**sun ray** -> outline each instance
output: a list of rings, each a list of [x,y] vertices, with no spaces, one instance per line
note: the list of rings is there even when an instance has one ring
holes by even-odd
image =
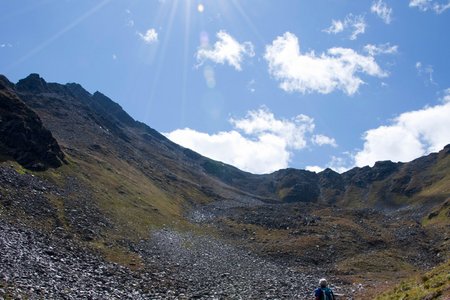
[[[179,0],[174,0],[174,3],[172,4],[168,19],[167,28],[162,36],[162,42],[161,47],[158,51],[158,55],[156,71],[153,75],[154,77],[151,87],[149,98],[146,104],[146,110],[145,108],[146,115],[146,119],[147,118],[153,104],[156,88],[158,85],[160,79],[161,71],[165,61],[166,55],[165,55],[168,42],[170,38],[175,16],[179,2]]]
[[[33,2],[33,4],[22,7],[18,10],[13,12],[7,11],[9,12],[0,17],[0,22],[4,22],[8,20],[8,19],[12,19],[17,18],[22,15],[25,14],[29,13],[42,6],[46,5],[48,3],[56,1],[54,0],[43,0],[39,2],[37,1]],[[6,11],[7,10],[3,11],[6,12]]]
[[[187,0],[185,6],[185,15],[184,40],[184,45],[183,64],[183,68],[181,96],[181,123],[184,124],[186,111],[187,100],[187,88],[188,70],[190,39],[191,13],[192,6],[191,5],[191,0]]]
[[[98,4],[90,9],[85,13],[69,24],[60,30],[52,36],[23,56],[16,61],[5,68],[5,71],[8,71],[30,58],[37,54],[66,33],[74,28],[84,20],[92,15],[112,0],[104,0]]]
[[[238,0],[231,0],[230,2],[232,5],[238,12],[258,39],[259,41],[262,45],[266,45],[267,43],[263,36],[259,31],[245,11],[242,7]]]

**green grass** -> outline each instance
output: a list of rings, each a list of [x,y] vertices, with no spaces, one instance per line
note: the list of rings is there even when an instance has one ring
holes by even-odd
[[[450,225],[450,197],[449,199],[431,212],[431,213],[424,217],[422,221],[422,225],[425,226],[445,227]]]
[[[94,204],[107,219],[112,223],[111,227],[104,229],[101,236],[92,241],[87,242],[87,246],[101,254],[107,260],[137,270],[144,268],[142,258],[137,254],[121,246],[119,241],[126,239],[133,241],[148,238],[151,231],[166,226],[184,229],[190,228],[193,226],[183,219],[184,200],[180,197],[173,196],[168,192],[158,187],[142,172],[125,162],[112,157],[97,157],[92,155],[81,158],[73,157],[66,157],[70,163],[59,168],[37,173],[37,175],[64,189],[68,177],[75,177],[93,198]],[[50,202],[57,209],[57,216],[66,231],[71,232],[71,225],[67,222],[65,214],[66,201],[75,201],[78,196],[75,192],[67,196],[61,197],[54,196],[48,197]]]
[[[413,271],[414,267],[401,259],[401,254],[391,250],[380,250],[378,251],[374,251],[370,253],[356,254],[338,263],[338,270],[347,273],[353,273],[356,271],[359,273],[376,273],[379,275],[387,275],[387,278],[392,278],[392,273],[397,273],[401,272],[404,276],[411,273]]]
[[[59,225],[63,227],[66,230],[70,230],[70,226],[67,221],[65,217],[64,204],[64,200],[60,197],[58,197],[54,195],[47,195],[47,199],[56,210],[56,217],[57,217],[59,221]]]
[[[408,280],[402,281],[398,286],[376,298],[378,300],[415,300],[450,299],[450,260],[445,263],[422,275]]]
[[[169,224],[173,221],[181,219],[182,212],[181,207],[182,200],[170,196],[166,193],[157,187],[142,173],[124,162],[110,158],[107,160],[97,158],[93,161],[77,160],[73,159],[74,163],[67,172],[73,174],[77,174],[78,179],[89,189],[101,211],[112,220],[115,227],[119,230],[118,235],[130,238],[142,238],[148,236],[149,230]]]
[[[431,198],[442,199],[447,198],[450,193],[450,171],[449,173],[450,165],[450,155],[447,155],[446,157],[440,160],[438,164],[434,165],[427,173],[428,175],[432,175],[435,177],[440,179],[432,184],[433,185],[428,186],[417,195],[419,199],[423,201]]]

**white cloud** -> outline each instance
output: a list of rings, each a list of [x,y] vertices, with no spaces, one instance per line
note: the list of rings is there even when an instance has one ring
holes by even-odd
[[[309,145],[309,141],[315,126],[314,121],[311,117],[304,115],[299,115],[291,119],[277,119],[265,106],[260,109],[248,112],[244,118],[238,119],[230,118],[230,122],[233,126],[233,130],[214,134],[201,133],[188,128],[176,130],[165,134],[171,140],[183,146],[198,152],[203,155],[235,166],[246,171],[257,173],[269,173],[287,167],[291,158],[294,154],[293,151],[303,149]]]
[[[127,9],[125,11],[128,17],[128,22],[127,20],[126,26],[130,27],[134,27],[135,23],[133,19],[131,19],[132,15],[132,14],[131,10]]]
[[[344,22],[340,20],[334,20],[333,18],[331,26],[329,28],[322,30],[325,32],[331,34],[336,34],[340,32],[344,31],[345,26],[346,28],[345,22]]]
[[[391,46],[390,43],[386,43],[384,44],[377,45],[367,44],[365,47],[364,45],[364,49],[370,56],[374,56],[382,54],[396,54],[398,51],[398,47],[397,45]]]
[[[255,55],[254,50],[253,44],[250,42],[238,43],[234,38],[224,31],[219,31],[217,34],[218,41],[214,45],[212,48],[207,45],[203,45],[197,52],[196,57],[200,64],[203,64],[206,60],[210,60],[216,63],[224,64],[227,63],[231,66],[240,71],[242,69],[241,64],[243,60],[244,56],[252,57]]]
[[[346,48],[332,48],[327,50],[327,52],[317,56],[313,51],[303,54],[300,51],[300,47],[298,39],[294,34],[287,32],[282,36],[280,36],[269,45],[266,46],[265,58],[269,64],[269,71],[276,79],[280,81],[280,88],[288,92],[298,92],[303,93],[318,92],[324,94],[330,93],[337,89],[341,90],[350,95],[354,94],[364,82],[358,75],[360,73],[378,77],[387,77],[388,75],[376,62],[373,56],[366,56],[359,54],[352,49]]]
[[[450,88],[446,88],[448,89],[444,90],[442,99],[441,99],[443,103],[450,103]]]
[[[383,160],[402,161],[409,161],[423,155],[441,150],[446,145],[450,143],[450,98],[445,98],[450,95],[450,90],[446,90],[444,93],[443,103],[432,107],[426,107],[419,110],[403,113],[393,120],[392,124],[383,126],[366,131],[364,135],[364,149],[355,154],[355,162],[356,166],[372,165],[377,161]]]
[[[352,21],[351,26],[353,27],[353,31],[350,37],[350,40],[356,40],[358,36],[359,35],[364,33],[367,26],[367,25],[365,22],[364,16],[356,16]]]
[[[434,70],[432,65],[428,65],[424,66],[421,62],[416,62],[415,66],[417,70],[419,76],[425,77],[426,80],[424,81],[427,83],[436,84],[436,83],[433,78],[433,76]]]
[[[306,137],[307,133],[312,133],[315,127],[314,119],[308,116],[301,114],[290,120],[276,119],[274,115],[267,108],[263,107],[258,110],[248,112],[245,118],[241,119],[230,118],[230,122],[235,128],[240,130],[246,134],[252,136],[271,135],[275,135],[281,138],[285,143],[287,147],[294,149],[301,149],[307,146],[307,142]]]
[[[158,41],[158,35],[157,31],[153,28],[151,28],[147,30],[145,34],[138,32],[139,37],[146,43],[149,44],[154,43]]]
[[[410,0],[409,6],[412,7],[416,7],[425,9],[431,2],[431,0]]]
[[[327,136],[318,134],[320,135],[314,135],[312,138],[312,143],[320,146],[325,145],[329,145],[333,147],[337,147],[337,144],[334,138],[331,138]]]
[[[353,168],[353,158],[352,154],[348,152],[343,152],[341,157],[333,156],[332,157],[330,162],[329,162],[327,167],[339,173],[343,173]]]
[[[325,169],[319,166],[315,166],[315,165],[313,166],[307,166],[306,165],[305,170],[317,173],[319,173],[321,172]]]
[[[341,157],[333,156],[332,155],[330,162],[325,166],[327,167],[313,166],[308,166],[304,169],[318,173],[322,171],[326,168],[329,168],[339,173],[343,173],[347,171],[353,167],[354,165],[354,160],[353,156],[349,153],[348,152],[344,152]]]
[[[426,11],[430,10],[436,12],[434,13],[440,14],[444,12],[448,9],[450,9],[450,2],[449,0],[446,4],[435,1],[427,0],[410,0],[409,5],[410,7],[414,7],[417,8],[422,11]]]
[[[355,151],[354,153],[345,152],[340,156],[332,156],[331,160],[326,166],[341,174],[355,166],[362,167],[367,165],[372,166],[378,161],[390,160],[396,162],[407,162],[430,153],[439,151],[445,146],[450,144],[450,87],[442,91],[441,103],[434,106],[427,106],[422,109],[403,113],[392,120],[390,124],[367,130],[363,135],[364,144],[362,150]],[[326,168],[315,165],[305,167],[308,170],[319,172]]]
[[[363,15],[358,15],[354,16],[353,14],[348,14],[343,21],[339,20],[332,20],[332,24],[329,28],[322,30],[325,32],[331,34],[336,34],[342,32],[349,28],[353,29],[350,35],[350,40],[356,40],[359,35],[364,33],[367,26],[365,19]]]
[[[424,11],[428,10],[431,6],[431,0],[410,0],[409,5],[409,7],[416,7],[423,11]]]
[[[446,3],[448,4],[442,4],[434,3],[433,8],[434,11],[438,14],[440,14],[444,12],[448,9],[450,9],[450,2]]]
[[[221,132],[209,135],[187,128],[174,131],[166,135],[169,139],[183,146],[198,152],[203,155],[219,161],[233,165],[243,170],[254,173],[269,173],[287,167],[291,154],[287,149],[281,138],[273,135],[261,135],[258,140],[253,140],[241,135],[238,131]]]
[[[253,79],[249,81],[247,85],[247,89],[252,93],[254,93],[256,91],[255,84],[256,86],[256,81],[257,80]]]
[[[371,12],[374,13],[383,20],[385,24],[390,24],[392,20],[392,12],[393,12],[392,8],[389,8],[386,3],[381,0],[380,0],[373,2],[373,3],[371,7]]]

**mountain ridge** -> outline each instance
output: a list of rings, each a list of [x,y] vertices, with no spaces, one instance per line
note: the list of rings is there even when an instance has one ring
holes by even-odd
[[[442,178],[436,177],[423,182],[411,175],[417,169],[428,169],[441,160],[448,154],[449,144],[438,154],[430,154],[407,163],[394,163],[390,161],[376,162],[373,167],[356,167],[341,174],[329,169],[316,173],[298,169],[289,168],[276,171],[270,174],[257,175],[242,171],[232,166],[206,158],[199,154],[175,144],[159,133],[145,124],[135,120],[124,111],[120,105],[98,91],[91,94],[78,84],[70,84],[62,85],[55,83],[48,83],[37,74],[32,74],[17,83],[14,87],[26,104],[44,114],[43,109],[48,109],[51,103],[43,104],[36,100],[36,95],[52,95],[57,99],[71,96],[86,107],[82,108],[91,119],[99,126],[104,128],[127,143],[131,142],[130,135],[138,133],[139,137],[133,141],[140,145],[150,142],[155,149],[162,148],[156,151],[177,153],[169,159],[178,160],[178,164],[183,164],[187,161],[201,172],[231,188],[240,190],[246,194],[271,201],[292,202],[317,202],[331,204],[345,203],[355,205],[364,205],[360,200],[357,204],[354,198],[367,199],[381,196],[385,201],[378,201],[377,206],[398,206],[392,199],[399,195],[407,198],[414,202],[425,184],[432,184]],[[382,182],[382,187],[373,189],[372,186]],[[44,116],[44,122],[53,120]],[[380,189],[389,191],[381,195]],[[164,161],[164,155],[156,157]],[[33,98],[28,94],[32,90]],[[130,133],[130,129],[139,131]]]

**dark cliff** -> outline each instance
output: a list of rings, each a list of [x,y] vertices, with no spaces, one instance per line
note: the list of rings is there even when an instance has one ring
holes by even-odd
[[[2,76],[0,79],[0,151],[4,156],[11,157],[25,167],[34,170],[44,170],[50,167],[60,167],[64,161],[64,155],[57,142],[53,137],[50,131],[44,127],[38,115],[23,103],[14,90],[14,85]],[[32,90],[37,89],[41,90],[42,86],[38,81],[36,86],[26,86]]]

